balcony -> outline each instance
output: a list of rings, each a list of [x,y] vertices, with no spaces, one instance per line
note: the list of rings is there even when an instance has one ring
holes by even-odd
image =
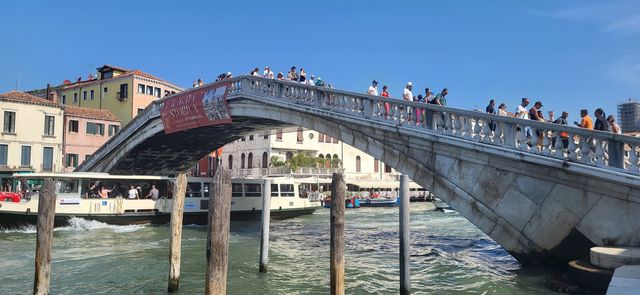
[[[270,176],[303,177],[310,177],[314,176],[319,177],[330,177],[334,173],[340,173],[344,172],[344,168],[300,168],[294,171],[287,167],[283,167],[279,168],[262,168],[240,169],[232,169],[232,178],[253,178]]]

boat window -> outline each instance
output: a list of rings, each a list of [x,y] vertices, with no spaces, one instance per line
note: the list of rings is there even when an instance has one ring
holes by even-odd
[[[245,196],[248,197],[261,197],[261,184],[253,183],[246,183],[248,184],[244,184],[245,192]]]
[[[293,197],[295,196],[293,184],[280,184],[280,189],[282,198],[283,197]]]
[[[202,192],[201,183],[199,182],[189,182],[187,185],[186,197],[201,197],[201,190]]]
[[[56,183],[57,191],[59,193],[64,193],[66,194],[71,193],[78,193],[78,179],[58,179]]]
[[[279,193],[278,186],[278,184],[271,184],[271,197],[278,197]]]
[[[232,183],[232,197],[241,197],[243,196],[242,191],[242,187],[243,187],[241,183]]]

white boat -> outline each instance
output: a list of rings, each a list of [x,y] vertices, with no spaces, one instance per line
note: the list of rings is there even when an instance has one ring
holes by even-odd
[[[113,224],[164,224],[169,222],[172,208],[172,188],[176,180],[167,177],[151,176],[112,175],[101,173],[75,173],[59,174],[55,173],[39,173],[15,174],[13,187],[18,188],[12,193],[2,195],[20,195],[19,203],[10,198],[0,203],[0,227],[13,227],[25,224],[36,224],[37,218],[39,191],[45,178],[54,178],[57,193],[55,226],[66,225],[70,218],[76,217]],[[298,187],[291,178],[271,178],[271,218],[287,218],[312,213],[322,206],[318,200],[311,200],[300,195]],[[262,211],[262,194],[265,178],[258,179],[232,179],[232,196],[231,219],[258,219]],[[208,207],[211,178],[188,177],[184,210],[184,224],[207,224]],[[136,190],[140,198],[127,199],[129,189]],[[154,201],[151,197],[152,185],[158,190],[158,199]]]

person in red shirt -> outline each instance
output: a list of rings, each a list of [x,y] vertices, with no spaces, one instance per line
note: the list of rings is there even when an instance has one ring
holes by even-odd
[[[382,91],[381,96],[384,97],[389,98],[390,96],[388,90],[388,86],[384,85]],[[385,111],[385,118],[388,118],[390,110],[390,104],[387,102],[384,103]]]

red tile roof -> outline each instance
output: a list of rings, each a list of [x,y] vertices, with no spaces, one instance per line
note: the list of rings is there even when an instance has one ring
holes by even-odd
[[[125,73],[107,79],[101,80],[96,79],[92,80],[86,80],[65,85],[62,85],[65,89],[72,88],[82,85],[100,82],[103,81],[107,81],[111,79],[115,79],[123,77],[134,76],[132,75],[143,77],[160,81],[171,85],[177,88],[181,88],[180,87],[172,83],[142,71],[138,69],[134,70],[129,70],[109,65],[105,65],[97,69],[103,69],[101,68],[108,67],[119,71],[123,71]]]
[[[48,100],[32,95],[23,92],[15,91],[11,91],[4,93],[0,94],[0,100],[21,103],[33,104],[46,106],[57,107],[61,107],[61,105],[52,101]]]
[[[114,115],[111,111],[103,109],[97,109],[87,108],[65,105],[64,107],[65,115],[68,116],[78,117],[90,119],[96,119],[108,121],[114,121],[120,122],[121,120]]]

